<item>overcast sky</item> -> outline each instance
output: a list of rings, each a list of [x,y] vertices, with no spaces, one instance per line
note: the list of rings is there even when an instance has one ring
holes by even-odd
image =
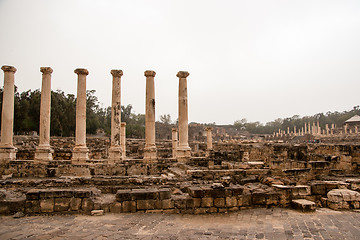
[[[157,0],[100,1],[0,0],[0,65],[12,65],[16,67],[15,83],[20,91],[41,88],[40,66],[53,67],[52,90],[60,89],[67,93],[76,93],[77,79],[74,68],[88,68],[87,89],[94,89],[103,107],[111,105],[111,69],[121,69],[124,73],[122,80],[122,105],[132,104],[136,113],[145,113],[145,70],[155,70],[156,120],[163,114],[170,114],[174,121],[178,115],[178,84],[177,71],[189,71],[188,85],[189,122],[228,124],[243,118],[264,123],[279,118],[290,117],[296,114],[304,116],[321,112],[350,110],[354,106],[360,104],[360,0],[289,1],[191,0],[187,1]],[[1,83],[4,75],[0,72]]]

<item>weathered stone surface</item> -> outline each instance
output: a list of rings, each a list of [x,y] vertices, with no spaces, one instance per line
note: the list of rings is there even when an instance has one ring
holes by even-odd
[[[83,211],[88,213],[92,211],[94,208],[94,201],[92,199],[88,198],[83,198],[85,199],[82,199],[81,211],[82,209]]]
[[[314,202],[303,199],[295,199],[297,200],[292,200],[292,207],[295,209],[302,210],[300,211],[307,212],[312,212],[316,210],[316,204]]]
[[[350,201],[360,201],[360,193],[358,193],[358,192],[346,189],[333,189],[327,193],[327,197],[329,201],[335,202]]]
[[[71,198],[70,201],[69,205],[70,209],[70,211],[79,211],[81,207],[82,199],[80,198]]]
[[[91,216],[103,216],[104,214],[104,210],[92,210],[91,212]]]
[[[52,198],[48,199],[46,199],[40,200],[40,211],[44,213],[49,213],[54,211],[54,199]]]
[[[54,201],[54,210],[55,212],[59,212],[68,211],[70,206],[70,203],[71,199],[69,198],[55,198]]]
[[[215,198],[214,201],[214,206],[218,208],[222,208],[225,207],[225,198]],[[237,202],[236,196],[235,199]]]
[[[132,200],[131,190],[125,189],[121,189],[123,190],[118,190],[116,194],[116,200],[119,202],[125,201],[129,201]]]
[[[205,197],[201,199],[201,207],[212,207],[213,205],[213,198],[209,197]]]
[[[131,212],[136,212],[136,201],[125,201],[123,202],[122,203],[122,212],[126,213]]]

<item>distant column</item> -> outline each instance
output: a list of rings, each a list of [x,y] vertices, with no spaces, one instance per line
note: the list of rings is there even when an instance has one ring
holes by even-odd
[[[358,131],[358,126],[355,126],[355,132],[357,135]]]
[[[347,130],[348,126],[346,123],[344,126],[344,134],[347,134]]]
[[[113,164],[122,160],[121,136],[121,77],[123,74],[123,70],[111,70],[112,78],[113,76],[112,83],[112,96],[111,119],[111,144],[109,150],[109,158],[108,163]]]
[[[45,164],[52,160],[52,153],[54,152],[50,145],[50,124],[51,102],[51,74],[54,70],[50,67],[41,67],[39,72],[42,72],[42,84],[41,95],[40,116],[39,139],[39,146],[36,148],[34,162],[36,164]]]
[[[317,131],[320,136],[321,134],[321,130],[320,125],[318,120],[317,123]]]
[[[329,125],[327,123],[325,126],[326,135],[329,135]]]
[[[302,126],[301,131],[301,136],[304,136],[304,128]]]
[[[146,76],[146,105],[145,128],[145,138],[144,159],[145,161],[150,162],[156,160],[157,156],[157,151],[155,143],[155,89],[154,78],[156,74],[155,71],[147,70],[149,71],[145,71],[144,75]]]
[[[76,123],[75,142],[75,146],[73,149],[72,159],[72,163],[85,163],[89,158],[88,156],[89,150],[86,145],[86,77],[89,73],[87,69],[79,68],[74,70],[74,71],[78,76],[77,96],[76,107]]]
[[[296,125],[295,127],[294,125],[294,135],[297,135]]]
[[[305,122],[304,127],[304,133],[307,134],[307,124]]]
[[[16,70],[16,68],[12,66],[3,66],[1,68],[4,72],[4,83],[3,96],[1,126],[1,131],[0,154],[0,163],[6,163],[16,159],[16,153],[17,149],[13,145],[13,132],[14,110],[14,77]]]
[[[175,158],[176,158],[176,155],[178,143],[178,132],[177,128],[172,128],[172,157]]]
[[[178,114],[179,134],[179,145],[177,151],[177,156],[178,160],[183,161],[187,160],[186,159],[191,157],[191,148],[189,147],[188,140],[188,108],[187,85],[187,78],[189,75],[189,73],[184,71],[180,71],[176,74],[179,79],[179,93],[178,98],[179,104],[178,108],[179,112]]]
[[[121,138],[122,154],[122,159],[125,160],[126,158],[126,122],[122,122],[121,125]]]
[[[205,129],[207,133],[207,150],[213,150],[212,141],[212,132],[213,128],[209,127],[205,128]]]
[[[311,134],[312,134],[311,127],[311,125],[309,121],[308,124],[308,133]]]

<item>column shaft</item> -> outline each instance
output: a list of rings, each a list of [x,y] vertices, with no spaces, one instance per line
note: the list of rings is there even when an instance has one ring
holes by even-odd
[[[125,160],[126,158],[126,122],[122,122],[121,125],[121,141],[122,155],[122,159]]]
[[[178,135],[177,128],[172,128],[172,157],[175,158],[176,158],[176,154],[178,143]]]
[[[74,71],[78,76],[77,98],[76,105],[76,123],[75,142],[75,146],[73,152],[72,161],[75,163],[84,163],[89,159],[88,154],[89,150],[86,146],[86,76],[88,75],[88,71],[85,69],[77,69]]]
[[[109,151],[109,163],[115,163],[123,159],[121,145],[121,77],[123,74],[122,70],[110,70],[113,77],[112,86],[112,96],[111,119],[111,145]]]
[[[188,143],[188,108],[187,85],[187,78],[189,74],[190,73],[181,71],[176,75],[179,79],[179,97],[178,101],[179,105],[178,108],[179,112],[178,116],[179,136],[179,142],[177,154],[177,157],[181,159],[181,158],[185,158],[184,160],[192,155],[191,154],[191,150]]]
[[[16,68],[12,66],[3,66],[1,68],[4,72],[4,82],[3,97],[1,121],[1,131],[0,154],[0,163],[5,163],[16,159],[16,149],[13,145],[13,132],[14,110],[14,77],[16,70]]]
[[[156,159],[156,155],[155,134],[155,89],[154,78],[156,74],[154,71],[148,70],[149,71],[145,71],[144,75],[146,76],[146,100],[145,107],[146,105],[145,127],[145,138],[144,159],[147,161],[151,161]]]
[[[52,155],[53,151],[50,146],[50,124],[51,102],[51,73],[54,71],[49,67],[41,67],[40,70],[42,73],[42,84],[41,93],[40,116],[39,139],[39,145],[36,149],[35,154],[34,163],[42,163],[46,164],[50,160],[52,160]]]

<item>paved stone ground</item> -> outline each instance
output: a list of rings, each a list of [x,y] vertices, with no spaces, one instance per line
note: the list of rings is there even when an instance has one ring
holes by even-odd
[[[316,213],[301,213],[293,210],[275,208],[277,209],[257,209],[245,210],[229,214],[193,215],[172,215],[136,213],[130,214],[107,214],[103,216],[68,215],[23,217],[16,219],[10,216],[0,217],[0,239],[103,239],[272,239],[276,240],[283,239],[360,239],[360,212],[347,211],[339,212],[326,209],[318,209]]]

